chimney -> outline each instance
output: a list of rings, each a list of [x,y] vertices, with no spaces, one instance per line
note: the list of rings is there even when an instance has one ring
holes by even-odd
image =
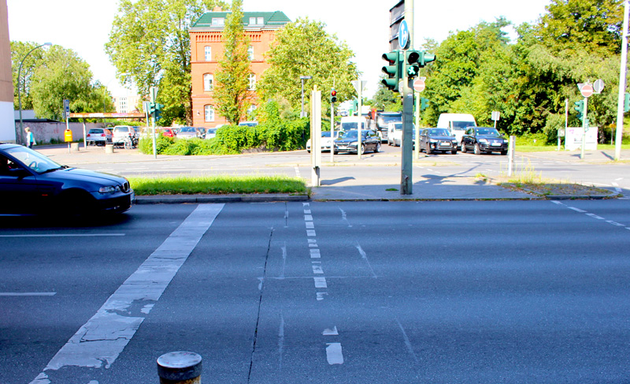
[[[222,8],[219,6],[215,6],[213,10],[213,12],[222,12]]]

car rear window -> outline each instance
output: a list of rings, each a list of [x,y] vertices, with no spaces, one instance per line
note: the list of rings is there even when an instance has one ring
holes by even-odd
[[[103,129],[90,129],[88,133],[92,134],[97,133],[97,134],[99,133],[103,133]]]

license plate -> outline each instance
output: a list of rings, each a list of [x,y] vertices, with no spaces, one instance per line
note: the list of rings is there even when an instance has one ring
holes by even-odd
[[[490,144],[493,146],[500,146],[501,144],[502,143],[494,142]]]
[[[443,146],[449,146],[450,148],[451,144],[450,142],[441,142],[440,145]]]

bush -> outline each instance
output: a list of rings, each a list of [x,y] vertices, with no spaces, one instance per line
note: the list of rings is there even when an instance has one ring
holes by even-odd
[[[527,133],[516,137],[516,145],[521,146],[543,146],[547,145],[547,136],[543,133],[537,133],[533,134],[531,133]]]
[[[173,138],[166,137],[162,135],[158,135],[156,138],[156,144],[157,154],[163,154],[166,149],[175,143]],[[141,153],[146,154],[153,154],[153,142],[152,138],[148,137],[142,137],[139,142],[138,147]]]

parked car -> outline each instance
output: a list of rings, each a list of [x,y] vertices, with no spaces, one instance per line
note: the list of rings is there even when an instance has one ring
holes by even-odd
[[[331,149],[334,145],[334,140],[338,137],[339,133],[340,132],[336,130],[333,138],[331,138],[331,131],[322,131],[321,133],[321,137],[320,146],[322,151],[330,151]],[[310,137],[306,144],[306,149],[310,154],[311,148],[311,140]]]
[[[387,137],[388,145],[393,146],[402,146],[402,135],[403,133],[402,122],[393,122],[389,124]],[[413,126],[412,137],[415,146],[415,123]]]
[[[335,141],[335,153],[342,152],[352,152],[357,153],[358,149],[358,130],[350,130],[348,131],[341,131]],[[372,130],[361,130],[361,152],[362,154],[369,151],[379,152],[381,144],[381,140],[377,132]]]
[[[175,132],[172,128],[160,128],[162,135],[165,137],[175,138],[177,136]]]
[[[499,152],[503,155],[507,155],[508,146],[508,142],[495,128],[489,127],[469,127],[462,138],[461,147],[462,152],[466,152],[471,149],[476,154]]]
[[[124,145],[126,140],[130,140],[132,146],[137,145],[139,138],[139,131],[138,133],[139,128],[132,126],[115,126],[112,130],[113,135],[112,142],[115,145]]]
[[[113,136],[112,132],[108,129],[104,128],[91,128],[88,132],[86,138],[87,145],[102,145],[111,144],[113,141]]]
[[[245,126],[254,127],[258,125],[258,122],[254,121],[244,121],[246,122],[241,122],[237,125],[241,126]]]
[[[442,128],[429,128],[423,130],[420,134],[420,141],[419,146],[420,150],[424,150],[428,154],[439,151],[450,152],[455,155],[457,152],[458,143],[457,138],[449,133],[448,129]]]
[[[0,214],[45,214],[50,213],[68,215],[77,215],[98,212],[123,212],[130,208],[134,195],[129,183],[124,177],[88,170],[84,170],[61,165],[41,154],[26,147],[13,144],[0,144],[0,197]]]
[[[207,128],[204,138],[206,139],[210,139],[216,137],[216,133],[218,129],[219,128]]]
[[[201,135],[198,128],[185,126],[179,128],[179,132],[177,133],[177,137],[186,139],[193,138],[199,138]]]

